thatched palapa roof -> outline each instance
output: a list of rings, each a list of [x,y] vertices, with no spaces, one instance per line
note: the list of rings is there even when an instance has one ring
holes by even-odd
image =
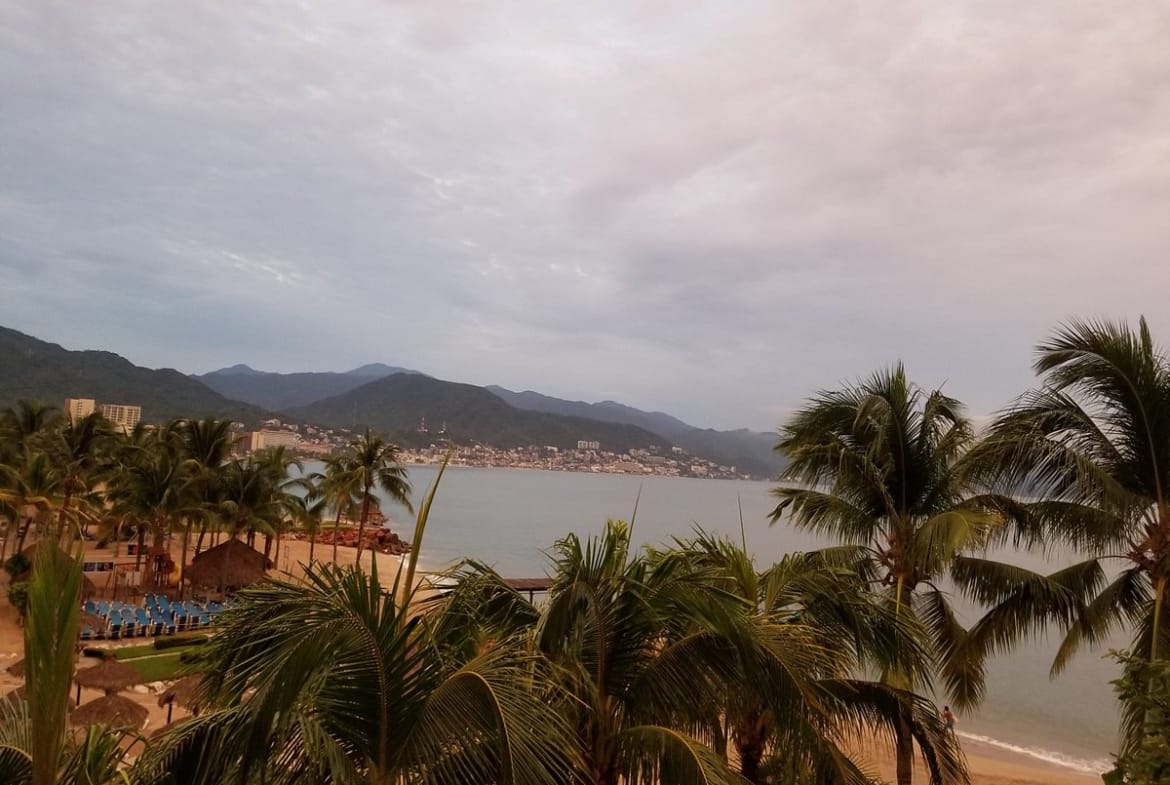
[[[104,725],[116,728],[141,728],[150,714],[146,708],[121,695],[112,694],[101,697],[82,706],[74,711],[70,720],[74,726]]]
[[[268,569],[272,567],[272,562],[261,553],[251,548],[240,540],[231,539],[199,554],[193,558],[182,578],[194,585],[223,592],[248,586],[260,580]]]
[[[54,549],[59,560],[67,562],[74,559],[61,548],[51,539],[43,539],[20,552],[28,559],[31,566],[29,570],[13,579],[17,581],[28,581],[31,576],[37,562],[38,555],[42,549]],[[83,574],[82,579],[82,597],[89,597],[97,594],[97,588],[90,578]]]
[[[18,660],[8,667],[6,671],[8,674],[16,678],[23,678],[25,674],[25,661],[23,658]]]
[[[96,666],[78,670],[75,675],[74,680],[78,686],[101,690],[108,694],[120,691],[144,681],[139,671],[131,666],[113,659],[106,659]]]
[[[200,673],[184,677],[173,684],[159,696],[158,703],[160,707],[174,703],[189,709],[197,709],[202,702],[201,685],[203,677]]]

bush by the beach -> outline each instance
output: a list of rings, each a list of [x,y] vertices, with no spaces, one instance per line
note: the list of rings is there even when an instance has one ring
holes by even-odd
[[[7,595],[10,604],[17,609],[22,618],[26,615],[28,606],[28,583],[22,581],[13,583],[9,587]]]
[[[1112,652],[1113,656],[1123,667],[1123,675],[1112,683],[1128,715],[1125,720],[1138,723],[1141,731],[1135,744],[1116,760],[1117,768],[1102,776],[1106,785],[1167,785],[1170,781],[1170,660],[1161,659],[1152,661],[1123,652]]]

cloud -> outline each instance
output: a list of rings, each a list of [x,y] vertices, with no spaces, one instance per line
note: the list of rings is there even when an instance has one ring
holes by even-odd
[[[342,368],[380,359],[452,378],[665,409],[703,425],[770,427],[808,393],[901,358],[923,384],[943,384],[979,412],[991,411],[1029,383],[1028,348],[1059,321],[1073,314],[1155,318],[1170,278],[1165,252],[1170,240],[1170,57],[1165,50],[1170,18],[1156,6],[1132,6],[1123,14],[1096,3],[700,3],[681,11],[663,2],[565,4],[444,2],[150,3],[116,0],[97,6],[0,0],[0,265],[10,326],[71,346],[115,349],[137,362],[199,371],[243,361],[274,370]]]

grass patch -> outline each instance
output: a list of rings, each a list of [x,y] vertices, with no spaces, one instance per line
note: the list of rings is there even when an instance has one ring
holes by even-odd
[[[120,661],[132,660],[138,658],[156,655],[160,652],[151,644],[134,646],[111,649],[116,659]]]
[[[163,654],[156,653],[152,656],[140,657],[128,660],[127,664],[135,668],[142,676],[146,682],[163,681],[178,678],[181,672],[189,666],[181,660],[182,652],[168,652]]]

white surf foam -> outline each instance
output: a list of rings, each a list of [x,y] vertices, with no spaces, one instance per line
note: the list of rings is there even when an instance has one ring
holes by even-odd
[[[1041,748],[1016,745],[987,736],[960,731],[956,731],[958,736],[1007,751],[1066,768],[1093,774],[1100,774],[1113,769],[1113,763],[1107,759],[1084,759]]]

